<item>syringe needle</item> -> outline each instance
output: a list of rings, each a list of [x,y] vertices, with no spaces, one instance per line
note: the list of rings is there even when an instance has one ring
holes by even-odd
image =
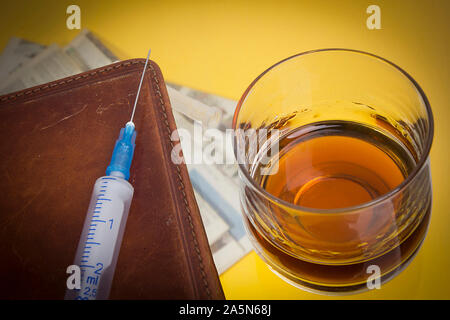
[[[148,53],[142,74],[139,85],[133,109],[130,120],[131,124],[133,121],[134,116],[138,100],[141,89],[142,84],[147,67],[148,62],[151,51],[151,48],[148,52]]]
[[[109,176],[115,176],[127,180],[129,179],[131,163],[132,161],[135,145],[136,133],[135,127],[133,120],[141,88],[149,59],[150,53],[150,49],[148,53],[140,81],[130,121],[126,123],[125,127],[121,129],[120,133],[115,145],[111,159],[110,164],[107,168],[106,173]]]

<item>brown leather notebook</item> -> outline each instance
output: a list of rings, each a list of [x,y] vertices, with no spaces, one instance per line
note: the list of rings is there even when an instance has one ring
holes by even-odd
[[[129,120],[145,59],[135,59],[121,62],[50,83],[0,97],[0,299],[63,299],[66,289],[66,268],[73,263],[94,184],[97,178],[105,175],[120,128]],[[134,186],[134,193],[109,299],[224,299],[223,293],[213,261],[185,164],[173,164],[170,155],[175,142],[171,142],[170,135],[176,129],[163,77],[158,66],[150,60],[142,87],[134,119],[137,133],[136,144],[129,182]]]

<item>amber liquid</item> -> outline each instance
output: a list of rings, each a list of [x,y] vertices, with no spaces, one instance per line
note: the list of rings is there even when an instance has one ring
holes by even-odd
[[[275,168],[271,175],[253,176],[266,191],[280,199],[305,208],[320,209],[342,209],[360,205],[383,196],[401,184],[415,166],[414,156],[399,141],[373,128],[350,122],[324,122],[300,128],[281,139]],[[362,214],[343,215],[317,212],[309,215],[294,216],[282,211],[273,210],[272,219],[277,222],[284,238],[283,249],[273,243],[271,234],[261,235],[247,219],[247,226],[261,255],[281,266],[275,271],[301,285],[315,290],[334,291],[354,291],[365,287],[368,276],[367,267],[371,265],[379,266],[384,279],[388,279],[405,265],[416,251],[423,239],[428,225],[430,206],[426,206],[422,221],[409,236],[387,249],[380,250],[377,241],[382,241],[381,235],[392,231],[395,226],[397,209],[405,205],[401,199],[391,205],[372,210],[365,210]],[[310,247],[308,252],[302,247]]]

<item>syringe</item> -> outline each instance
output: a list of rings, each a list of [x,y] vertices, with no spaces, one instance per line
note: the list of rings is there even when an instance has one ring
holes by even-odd
[[[106,175],[96,180],[94,187],[75,258],[74,264],[79,266],[81,273],[81,284],[80,289],[66,290],[65,299],[87,300],[108,299],[116,265],[134,190],[133,186],[128,182],[135,145],[136,133],[133,119],[139,95],[150,54],[149,50],[137,93],[130,121],[120,131],[119,137],[115,145],[110,164],[107,168]]]

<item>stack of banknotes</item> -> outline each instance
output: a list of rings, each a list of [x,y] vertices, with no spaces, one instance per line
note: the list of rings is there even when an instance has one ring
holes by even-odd
[[[59,79],[119,61],[115,55],[90,31],[82,30],[67,46],[61,47],[55,44],[47,46],[16,37],[10,39],[0,56],[0,94],[5,94]],[[251,250],[250,242],[246,235],[240,213],[239,192],[239,183],[237,173],[237,163],[228,161],[223,163],[211,161],[186,161],[192,183],[215,263],[219,274],[223,273]],[[231,128],[231,121],[236,105],[235,101],[171,83],[167,83],[169,95],[177,127],[187,133],[188,138],[180,139],[185,156],[195,146],[203,150],[211,146],[206,136],[193,133],[199,126],[205,129],[211,128],[215,130],[215,134],[224,135],[225,145],[214,152],[231,152],[231,140],[225,138],[226,131]],[[211,154],[210,149],[204,154]]]

